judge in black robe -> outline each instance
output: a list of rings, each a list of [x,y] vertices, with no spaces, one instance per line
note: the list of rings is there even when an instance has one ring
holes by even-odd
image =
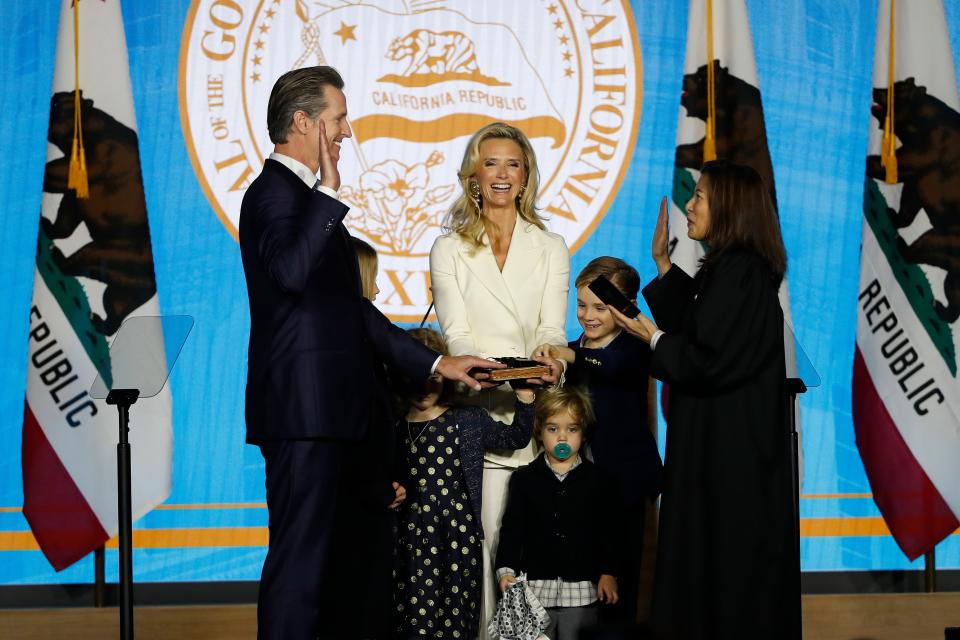
[[[642,315],[633,320],[615,312],[622,327],[652,344],[651,374],[670,385],[664,474],[654,595],[654,623],[663,638],[792,638],[799,627],[798,559],[793,529],[783,342],[783,314],[776,294],[787,263],[776,217],[766,186],[752,169],[718,161],[707,164],[688,207],[688,235],[711,246],[695,279],[666,258],[666,217],[663,205],[652,251],[661,276],[643,290],[657,325]]]

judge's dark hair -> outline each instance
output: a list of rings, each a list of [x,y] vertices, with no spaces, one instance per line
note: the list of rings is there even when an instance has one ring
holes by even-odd
[[[600,256],[590,261],[579,274],[575,281],[575,287],[579,289],[590,284],[601,275],[605,277],[629,300],[636,300],[640,286],[640,278],[638,272],[630,265],[619,258],[608,256]]]
[[[342,91],[345,83],[337,70],[329,66],[312,66],[293,70],[285,73],[275,82],[269,98],[267,112],[267,123],[270,140],[275,144],[286,143],[288,133],[293,123],[293,116],[298,111],[304,111],[310,119],[316,119],[329,104],[325,92],[325,86],[331,86]]]
[[[701,265],[707,269],[722,255],[732,250],[747,249],[759,255],[767,264],[776,282],[780,283],[786,271],[786,254],[782,239],[777,213],[768,187],[758,173],[751,167],[720,159],[704,163],[700,174],[707,179],[707,196],[710,214],[710,224],[706,240],[710,248]]]

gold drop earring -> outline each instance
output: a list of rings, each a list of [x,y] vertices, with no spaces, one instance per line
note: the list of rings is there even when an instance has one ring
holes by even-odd
[[[480,187],[478,181],[470,181],[470,195],[476,206],[478,212],[482,211],[482,204],[481,200]]]

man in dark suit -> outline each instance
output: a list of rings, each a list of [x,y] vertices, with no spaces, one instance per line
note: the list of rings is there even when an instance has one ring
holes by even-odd
[[[342,500],[358,448],[377,417],[375,361],[383,362],[414,381],[424,380],[433,372],[480,387],[467,373],[471,367],[497,365],[474,357],[440,357],[392,324],[362,296],[358,265],[343,220],[349,208],[336,197],[341,182],[337,167],[341,141],[351,136],[341,76],[331,67],[319,66],[294,70],[279,77],[271,92],[267,114],[269,134],[276,147],[243,198],[239,226],[241,253],[247,283],[251,320],[246,398],[247,443],[259,445],[265,459],[270,541],[261,579],[258,607],[258,637],[288,640],[344,635],[326,623],[338,614],[337,570],[350,563],[333,563],[335,541],[346,539]],[[364,571],[361,549],[349,549],[358,555],[355,571]]]

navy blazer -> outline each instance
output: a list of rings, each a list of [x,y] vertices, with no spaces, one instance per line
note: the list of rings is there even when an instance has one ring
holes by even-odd
[[[612,478],[588,460],[581,458],[581,464],[571,470],[562,482],[558,479],[542,452],[533,462],[515,471],[511,477],[494,566],[498,569],[508,567],[518,573],[525,572],[530,580],[561,578],[566,581],[598,581],[602,574],[618,576],[622,567],[624,548],[623,531],[624,527],[618,487]]]
[[[335,199],[307,187],[297,175],[277,161],[267,159],[261,172],[244,194],[239,223],[240,248],[248,292],[251,319],[246,396],[247,443],[258,443],[270,440],[312,438],[360,439],[366,432],[377,394],[376,363],[378,358],[413,380],[426,380],[437,354],[407,335],[362,297],[358,263],[343,221],[349,207]]]
[[[645,497],[654,501],[661,491],[662,463],[657,445],[648,425],[647,391],[651,354],[650,346],[622,330],[609,344],[602,348],[581,347],[580,338],[567,344],[576,353],[576,360],[568,368],[566,375],[567,383],[585,386],[591,396],[597,420],[588,440],[594,463],[617,478],[625,505],[633,508],[643,506]]]

